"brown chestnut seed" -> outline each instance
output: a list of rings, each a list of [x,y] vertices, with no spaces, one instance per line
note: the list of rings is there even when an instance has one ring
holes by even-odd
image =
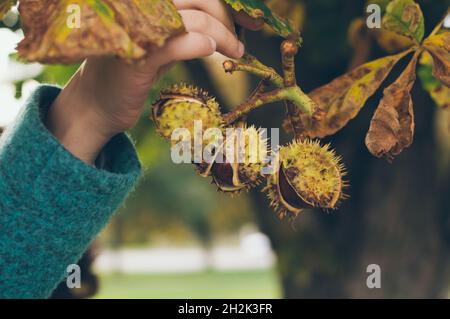
[[[299,215],[302,209],[316,207],[326,209],[336,209],[341,199],[346,198],[342,191],[346,184],[342,179],[345,174],[345,170],[338,157],[330,150],[328,145],[322,147],[318,142],[307,140],[302,141],[295,141],[288,145],[281,148],[278,154],[278,168],[274,174],[268,177],[268,183],[264,190],[271,202],[271,206],[275,208],[280,219],[292,219]]]
[[[248,190],[260,184],[263,178],[261,171],[267,161],[267,140],[263,138],[260,130],[253,127],[244,127],[234,132],[230,135],[227,135],[221,148],[217,154],[223,161],[214,160],[210,165],[203,163],[196,167],[201,176],[212,176],[213,183],[217,185],[219,191],[230,193],[238,193],[244,190]],[[239,158],[240,151],[244,153]]]

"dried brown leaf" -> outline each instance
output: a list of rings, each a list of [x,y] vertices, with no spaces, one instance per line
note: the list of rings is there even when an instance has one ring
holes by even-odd
[[[425,40],[424,44],[424,48],[430,53],[433,58],[433,75],[449,88],[450,86],[450,32],[444,32],[430,37]]]
[[[408,48],[414,45],[414,42],[410,38],[401,35],[392,31],[389,31],[385,29],[370,29],[377,42],[380,47],[387,52],[391,54],[399,52]]]
[[[26,38],[19,44],[18,49],[20,55],[27,60],[48,63],[71,63],[79,61],[91,56],[115,55],[128,60],[135,60],[143,58],[149,49],[156,46],[162,46],[168,38],[184,30],[181,18],[170,0],[125,0],[121,1],[105,0],[21,0],[19,8]],[[79,5],[80,23],[79,27],[75,27],[69,23],[71,17],[68,11],[69,5]]]
[[[104,0],[115,12],[116,21],[123,27],[133,40],[140,46],[146,49],[150,49],[155,46],[162,47],[167,39],[177,33],[183,30],[183,25],[179,15],[172,1],[162,0],[134,0],[130,1]]]
[[[384,94],[371,122],[365,141],[367,147],[372,154],[377,157],[384,157],[391,160],[412,144],[414,132],[414,121],[413,104],[410,92],[416,80],[416,66],[420,52],[416,52],[409,64],[398,79],[384,90]]]

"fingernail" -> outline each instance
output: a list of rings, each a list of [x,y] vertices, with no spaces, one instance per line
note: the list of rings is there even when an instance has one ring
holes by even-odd
[[[243,56],[245,52],[245,47],[243,43],[241,42],[239,42],[238,50],[239,58]]]
[[[212,48],[214,52],[216,51],[217,47],[217,43],[212,37],[208,37],[210,41],[211,45]]]

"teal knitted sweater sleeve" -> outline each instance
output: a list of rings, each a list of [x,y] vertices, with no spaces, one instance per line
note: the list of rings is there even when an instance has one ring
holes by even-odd
[[[124,134],[117,135],[104,148],[101,153],[102,165],[97,168],[91,167],[76,158],[59,143],[44,126],[42,120],[60,89],[50,86],[43,86],[37,89],[13,124],[3,134],[0,139],[0,298],[46,298],[66,275],[68,265],[76,263],[89,245],[106,224],[112,215],[117,210],[136,183],[141,172],[141,167],[132,143]]]

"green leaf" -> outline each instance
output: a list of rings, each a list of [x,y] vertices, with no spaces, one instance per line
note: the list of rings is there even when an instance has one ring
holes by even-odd
[[[425,32],[424,19],[420,6],[413,0],[394,0],[389,3],[386,9],[386,13],[383,18],[383,27],[386,29],[408,37],[414,40],[418,43],[422,41]]]
[[[300,37],[299,31],[294,29],[287,20],[279,17],[275,14],[260,0],[224,0],[236,11],[243,11],[253,18],[263,18],[268,25],[279,35],[285,38],[294,37],[298,38],[298,44],[300,45],[302,41]]]
[[[442,86],[442,83],[438,80],[432,75],[432,65],[423,65],[418,68],[418,69],[417,73],[420,79],[422,84],[422,88],[429,93],[438,88]]]

